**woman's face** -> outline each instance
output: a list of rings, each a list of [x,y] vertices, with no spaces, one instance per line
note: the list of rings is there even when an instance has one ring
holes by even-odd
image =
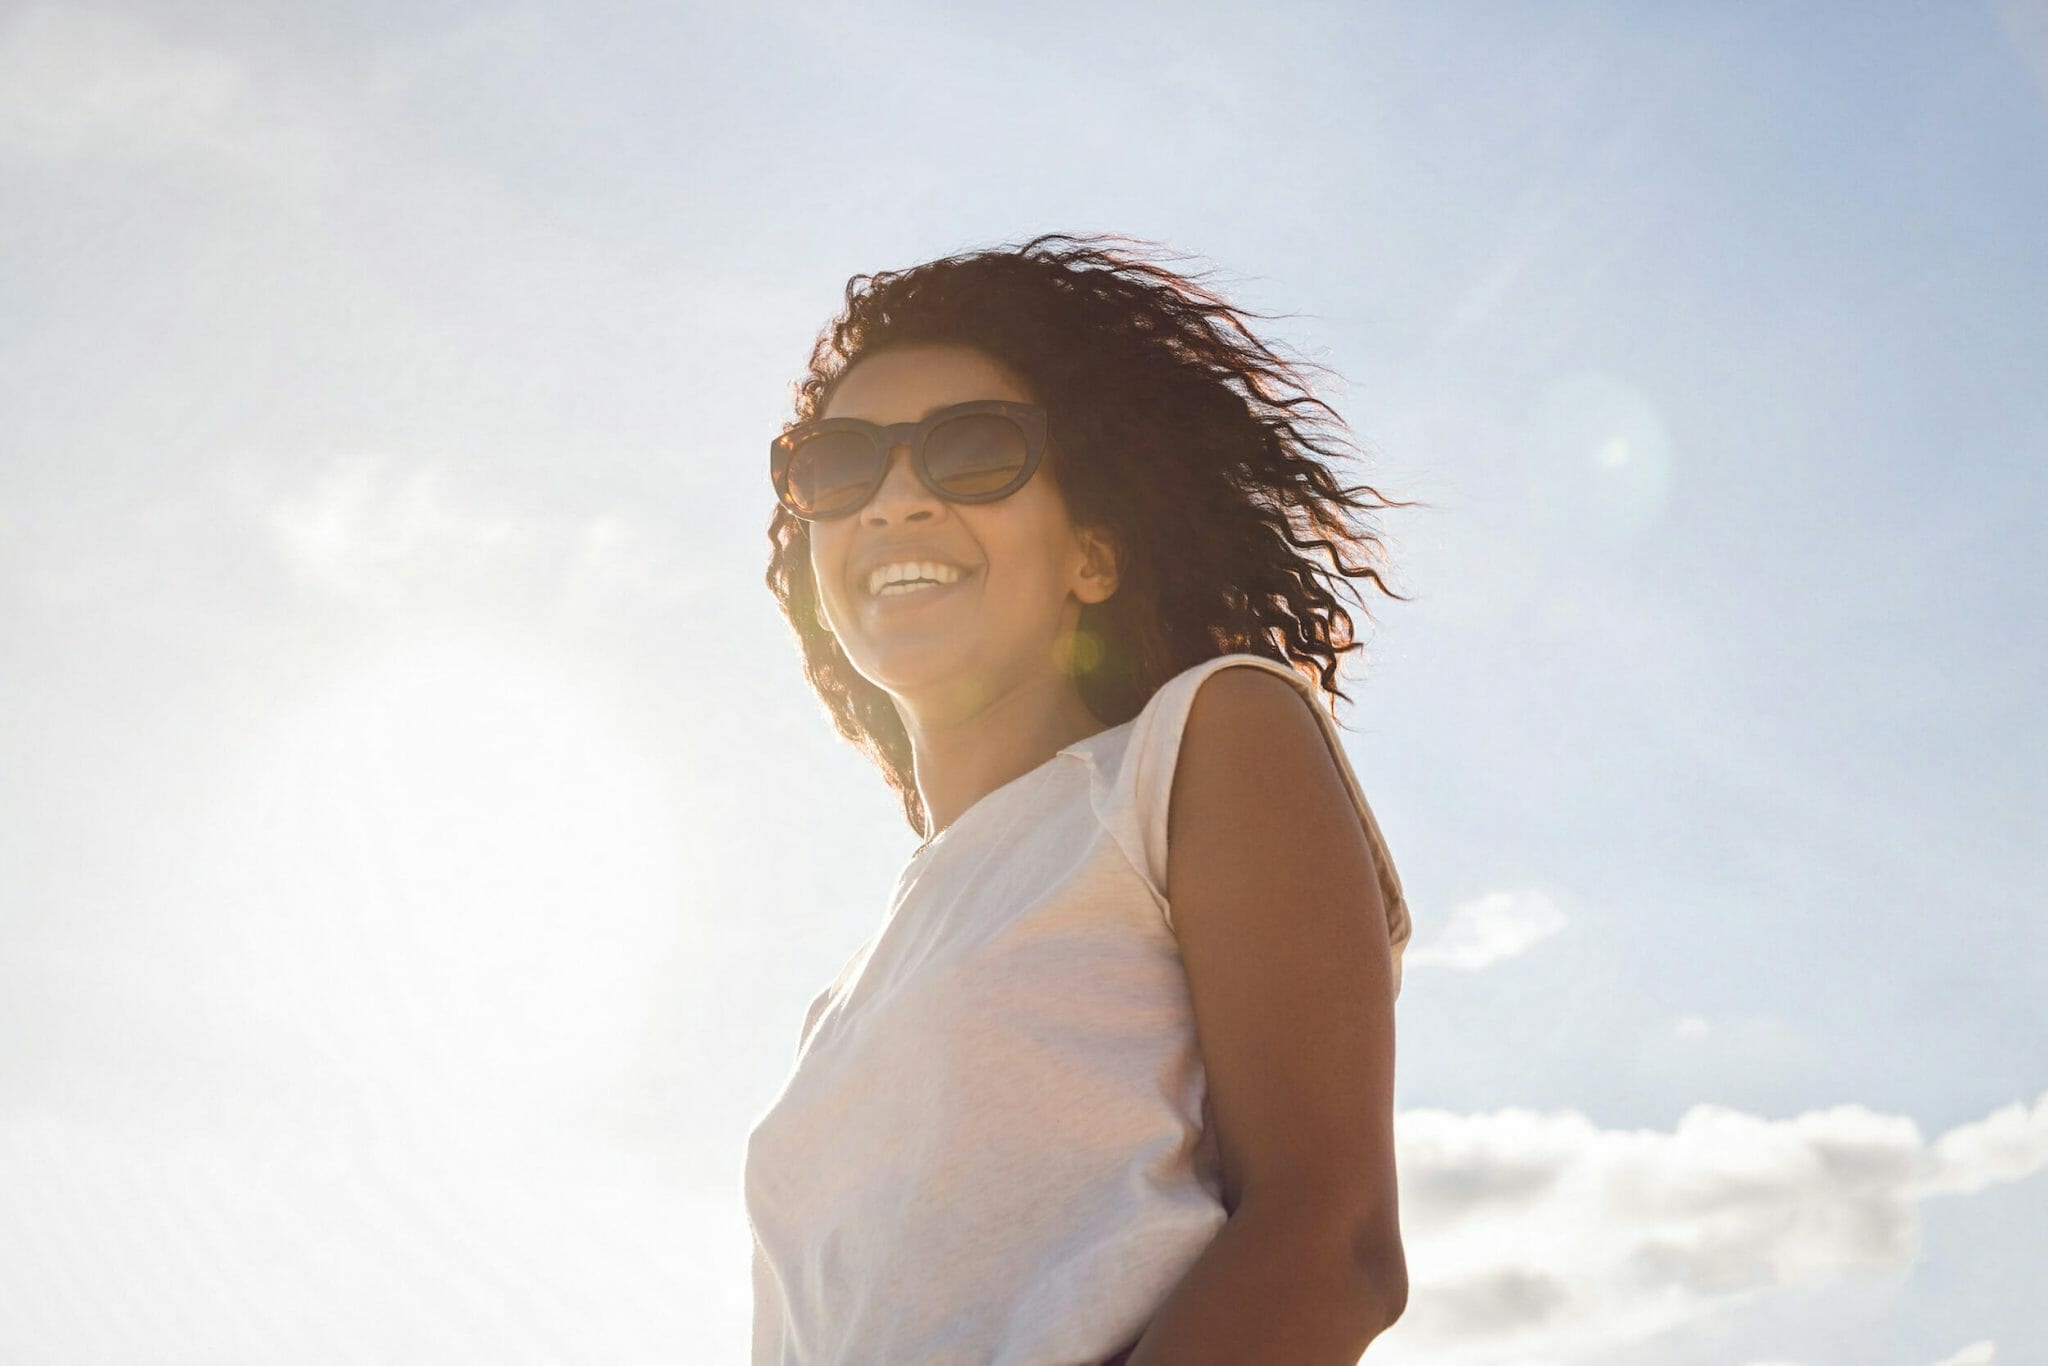
[[[917,478],[906,443],[891,451],[884,483],[857,513],[810,526],[811,561],[824,614],[854,668],[883,689],[931,709],[933,720],[972,714],[997,692],[1037,674],[1059,670],[1083,604],[1103,601],[1115,589],[1114,568],[1105,539],[1072,526],[1047,458],[1022,488],[995,503],[955,504],[930,493]],[[844,373],[821,417],[855,417],[879,424],[916,421],[938,408],[978,399],[1037,400],[996,361],[979,350],[961,345],[905,344],[864,357]],[[884,598],[868,593],[869,572],[876,564],[900,560],[935,561],[967,571],[956,585]]]

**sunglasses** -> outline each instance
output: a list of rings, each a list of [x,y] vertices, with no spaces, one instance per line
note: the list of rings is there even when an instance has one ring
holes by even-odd
[[[1039,405],[999,400],[977,400],[944,407],[915,422],[880,425],[853,418],[828,418],[800,424],[771,441],[771,474],[777,498],[790,513],[809,522],[847,517],[866,505],[883,484],[895,445],[908,443],[913,468],[924,487],[936,496],[957,503],[989,503],[1009,496],[1027,483],[1040,463],[1046,441],[1047,415]]]

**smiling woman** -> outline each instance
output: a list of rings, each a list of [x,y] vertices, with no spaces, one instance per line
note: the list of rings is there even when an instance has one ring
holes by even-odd
[[[854,281],[845,312],[818,342],[794,420],[770,442],[772,590],[798,636],[807,674],[844,735],[876,761],[918,836],[883,923],[811,1005],[793,1074],[748,1139],[745,1192],[754,1235],[755,1363],[846,1361],[1354,1361],[1406,1301],[1392,1154],[1393,1004],[1411,924],[1397,873],[1328,709],[1340,654],[1361,649],[1331,588],[1371,569],[1380,542],[1343,514],[1399,505],[1333,479],[1303,409],[1326,409],[1215,295],[1117,245],[1057,236]]]

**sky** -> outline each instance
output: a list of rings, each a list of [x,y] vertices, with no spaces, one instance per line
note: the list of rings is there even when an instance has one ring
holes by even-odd
[[[2043,642],[2031,535],[2048,503],[2048,8],[2038,3],[1040,5],[1026,13],[937,5],[76,4],[0,4],[0,1286],[0,1358],[29,1363],[743,1361],[750,1303],[743,1144],[788,1075],[805,1006],[872,931],[916,838],[880,777],[834,733],[768,591],[766,445],[850,277],[1056,230],[1157,241],[1327,378],[1376,489],[1427,505],[1380,514],[1398,603],[1374,593],[1337,719],[1404,881],[1415,926],[1398,1007],[1397,1130],[1410,1305],[1366,1359],[1415,1366],[1979,1366],[2048,1360],[2048,1068]]]

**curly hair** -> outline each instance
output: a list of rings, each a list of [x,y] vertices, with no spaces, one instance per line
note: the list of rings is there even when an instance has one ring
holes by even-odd
[[[1242,319],[1268,317],[1233,307],[1198,283],[1130,250],[1159,244],[1125,236],[1048,233],[1028,241],[849,279],[844,310],[817,338],[786,429],[823,414],[839,381],[858,360],[891,345],[946,343],[971,345],[1009,368],[1048,412],[1047,460],[1074,525],[1105,530],[1114,543],[1120,587],[1108,600],[1083,606],[1071,669],[1084,704],[1107,728],[1133,718],[1163,683],[1190,666],[1225,653],[1255,652],[1303,673],[1336,698],[1339,655],[1363,648],[1330,584],[1350,590],[1348,576],[1362,576],[1399,601],[1369,561],[1385,559],[1381,537],[1347,522],[1344,512],[1416,505],[1386,499],[1368,485],[1341,486],[1318,458],[1345,454],[1341,418],[1299,378],[1306,362],[1289,363],[1253,334]],[[911,741],[892,696],[857,672],[820,616],[807,524],[777,504],[768,532],[773,548],[766,579],[798,641],[808,679],[842,735],[877,763],[919,836],[929,837],[929,820],[915,782]],[[1344,577],[1333,576],[1310,550],[1327,553]]]

